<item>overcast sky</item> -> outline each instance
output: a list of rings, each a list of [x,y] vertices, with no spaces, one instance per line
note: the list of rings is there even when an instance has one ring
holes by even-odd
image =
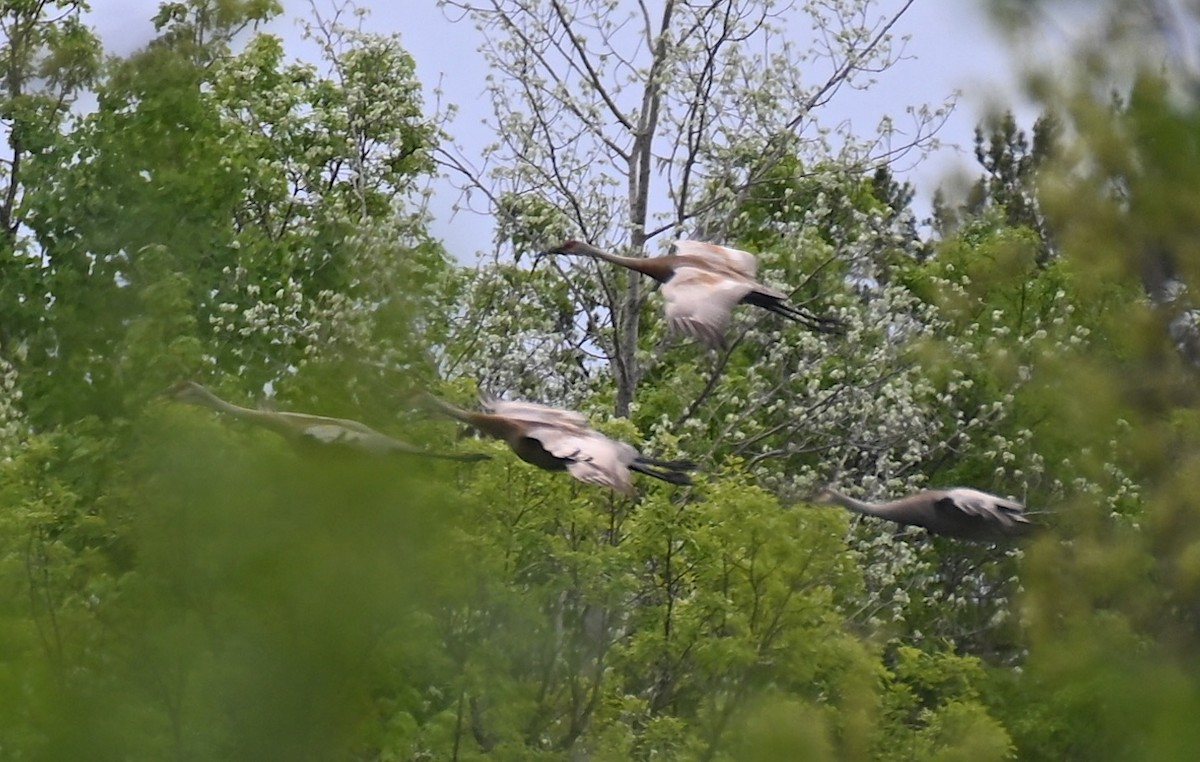
[[[880,83],[865,94],[842,94],[824,112],[828,124],[847,120],[864,134],[870,134],[883,114],[902,115],[907,105],[940,104],[954,91],[962,92],[959,106],[939,135],[948,147],[917,167],[898,167],[919,189],[919,213],[925,213],[932,192],[956,166],[975,173],[971,151],[974,127],[989,110],[1019,102],[1019,88],[1013,75],[1015,59],[983,14],[979,0],[917,0],[894,29],[896,36],[910,35],[907,58],[882,76]],[[420,79],[429,90],[440,81],[446,96],[460,106],[460,116],[450,128],[461,145],[477,150],[487,138],[477,126],[487,115],[478,33],[469,22],[451,23],[433,0],[359,0],[359,5],[371,11],[364,25],[367,31],[400,35],[403,44],[416,60]],[[127,54],[145,44],[154,33],[150,21],[159,4],[156,0],[92,0],[91,22],[112,54]],[[460,258],[469,259],[474,250],[489,248],[489,223],[476,215],[461,213],[451,220],[451,193],[441,193],[435,204],[435,231]],[[284,0],[285,14],[268,28],[285,39],[288,51],[299,58],[310,54],[301,42],[297,18],[311,15],[309,0]],[[1025,127],[1035,114],[1027,105],[1016,109]],[[879,8],[899,7],[899,0],[880,0]],[[331,7],[329,0],[315,0],[323,14]]]

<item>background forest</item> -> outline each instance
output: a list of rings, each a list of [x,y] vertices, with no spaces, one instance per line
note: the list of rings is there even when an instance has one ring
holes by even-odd
[[[446,1],[484,32],[496,140],[481,158],[456,151],[443,104],[427,104],[400,39],[362,33],[348,8],[308,27],[322,62],[295,62],[258,25],[281,10],[272,0],[185,0],[161,5],[153,42],[124,59],[105,55],[74,0],[0,2],[0,117],[7,139],[0,180],[0,758],[38,760],[1179,760],[1200,758],[1200,401],[1200,319],[1190,292],[1200,281],[1200,76],[1187,43],[1200,27],[1196,4],[1095,2],[1096,34],[1078,38],[1068,65],[1029,76],[1045,115],[1030,126],[1002,116],[979,128],[977,180],[966,197],[938,194],[931,221],[918,220],[890,163],[929,148],[945,109],[916,110],[868,136],[822,122],[822,109],[842,88],[870,88],[902,55],[891,25],[906,9],[857,0],[776,5],[748,0],[641,3],[599,0]],[[719,241],[757,253],[763,280],[847,324],[846,336],[818,335],[746,307],[737,310],[728,348],[714,352],[667,334],[656,292],[618,268],[531,255],[573,237],[628,254],[660,254],[674,237]],[[580,409],[606,434],[703,466],[692,488],[640,479],[635,499],[524,465],[505,448],[412,409],[421,388],[471,407],[479,391]],[[1025,501],[1049,529],[1019,546],[959,543],[807,502],[827,482],[874,501],[929,486],[966,484]],[[298,452],[276,436],[164,398],[163,389],[190,378],[239,403],[349,417],[432,449],[493,454],[483,463],[337,458]],[[442,174],[497,220],[490,253],[449,252],[428,233],[427,189]],[[1055,2],[995,2],[997,25],[1020,42]],[[783,32],[785,18],[814,33],[806,50]]]

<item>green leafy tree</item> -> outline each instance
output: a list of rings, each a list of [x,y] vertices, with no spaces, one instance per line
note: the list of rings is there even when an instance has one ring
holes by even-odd
[[[383,382],[373,366],[420,373],[429,363],[407,334],[441,330],[414,318],[438,298],[434,285],[445,271],[445,254],[424,235],[420,214],[403,208],[419,174],[428,170],[435,129],[421,114],[411,60],[394,39],[372,38],[353,29],[329,28],[324,51],[337,78],[322,78],[311,65],[286,63],[278,38],[258,34],[237,54],[227,47],[238,30],[271,14],[272,4],[218,5],[166,5],[156,20],[161,35],[144,50],[115,63],[99,90],[99,109],[46,149],[28,169],[38,188],[27,199],[27,221],[42,257],[41,278],[49,291],[43,331],[25,340],[44,371],[28,395],[67,419],[84,411],[110,414],[146,392],[207,365],[239,369],[247,389],[277,380],[309,364],[337,364],[340,374]],[[130,327],[147,322],[146,300],[164,306],[163,280],[173,280],[184,316],[169,318],[175,349],[163,355],[153,346],[123,366],[106,362],[121,345],[136,350]],[[381,336],[376,327],[384,313],[396,328],[391,336]]]
[[[1060,121],[1051,111],[1044,114],[1034,122],[1031,137],[1019,128],[1011,110],[1007,112],[985,130],[984,125],[976,126],[974,156],[985,172],[970,188],[965,199],[959,205],[949,201],[941,189],[936,192],[933,202],[933,222],[936,230],[945,238],[970,220],[997,212],[1010,227],[1026,227],[1037,234],[1040,241],[1039,260],[1044,261],[1054,255],[1053,243],[1038,201],[1038,170],[1053,159],[1056,146],[1062,141]]]
[[[1196,27],[1196,10],[1155,2],[1132,5],[1102,2],[1093,10],[1106,34],[1080,38],[1071,58],[1083,64],[1062,78],[1039,72],[1039,97],[1060,113],[1071,136],[1043,179],[1041,205],[1084,296],[1093,303],[1120,289],[1142,295],[1111,305],[1104,323],[1105,351],[1074,353],[1058,375],[1071,381],[1051,399],[1065,435],[1082,444],[1070,465],[1090,473],[1100,489],[1065,502],[1060,519],[1070,543],[1039,543],[1026,566],[1029,671],[1009,686],[1012,704],[1005,708],[1021,754],[1030,758],[1186,758],[1195,753],[1198,738],[1180,718],[1195,711],[1194,635],[1188,555],[1195,538],[1189,494],[1194,477],[1188,465],[1196,450],[1192,393],[1195,359],[1190,294],[1196,283],[1193,261],[1197,177],[1189,157],[1196,149],[1195,72],[1182,55],[1174,30]],[[1010,29],[1025,37],[1038,31],[1024,11],[1052,5],[1040,2],[1027,8],[1005,5]],[[1124,474],[1133,475],[1137,490],[1121,489]],[[1162,682],[1149,693],[1139,687]],[[1093,444],[1108,438],[1105,449]]]
[[[0,320],[0,355],[18,369],[24,365],[33,337],[43,330],[43,311],[49,297],[40,266],[41,253],[24,230],[28,216],[27,192],[36,186],[39,178],[30,176],[29,164],[54,146],[76,100],[88,90],[100,66],[100,47],[96,36],[80,21],[87,4],[80,2],[7,3],[0,11],[0,23],[4,32],[0,47],[0,124],[7,148],[0,170]]]

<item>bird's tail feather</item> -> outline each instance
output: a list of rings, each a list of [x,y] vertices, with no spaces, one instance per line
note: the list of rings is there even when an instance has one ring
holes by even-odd
[[[663,468],[673,471],[691,471],[698,469],[698,464],[690,460],[665,460],[644,456],[639,456],[636,461],[641,464]]]
[[[771,311],[784,317],[799,323],[816,332],[834,335],[843,335],[846,331],[845,323],[839,319],[826,316],[817,315],[806,310],[781,302],[776,302],[767,307]]]
[[[743,300],[747,303],[764,308],[787,319],[797,322],[816,332],[831,334],[843,334],[847,331],[844,322],[836,318],[818,315],[796,306],[787,303],[783,297],[777,294],[753,291]]]
[[[688,486],[693,484],[691,477],[685,473],[677,471],[661,471],[650,467],[639,462],[636,462],[630,465],[631,470],[677,485]]]

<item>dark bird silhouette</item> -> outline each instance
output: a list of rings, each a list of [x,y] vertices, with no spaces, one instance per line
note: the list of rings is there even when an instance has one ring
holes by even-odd
[[[960,539],[983,541],[1001,540],[1029,534],[1035,526],[1026,515],[1024,506],[1014,501],[974,489],[961,487],[941,490],[928,490],[894,501],[883,503],[869,503],[849,497],[827,486],[814,496],[813,502],[838,504],[853,512],[876,517],[901,524],[919,526],[934,534]]]
[[[649,276],[661,284],[669,330],[691,336],[712,348],[723,347],[733,307],[740,303],[758,306],[820,333],[836,334],[845,332],[842,323],[836,319],[817,315],[787,303],[787,295],[758,283],[756,258],[748,252],[715,244],[686,240],[676,240],[669,255],[653,257],[629,257],[612,254],[580,241],[570,240],[541,254],[585,256],[603,260]]]
[[[516,455],[527,463],[549,471],[567,471],[579,481],[605,486],[629,496],[636,495],[629,471],[634,471],[678,485],[688,485],[693,482],[685,472],[696,467],[693,462],[657,460],[643,455],[629,443],[614,440],[591,428],[583,414],[533,403],[485,399],[481,402],[487,413],[466,410],[424,394],[422,400],[426,406],[473,427],[483,433],[506,442]]]
[[[239,406],[223,400],[201,385],[190,381],[182,381],[168,390],[167,394],[176,401],[206,407],[272,431],[300,446],[352,450],[379,456],[400,454],[469,462],[490,459],[490,455],[480,453],[458,454],[431,452],[383,434],[358,421],[301,413],[254,409]]]

